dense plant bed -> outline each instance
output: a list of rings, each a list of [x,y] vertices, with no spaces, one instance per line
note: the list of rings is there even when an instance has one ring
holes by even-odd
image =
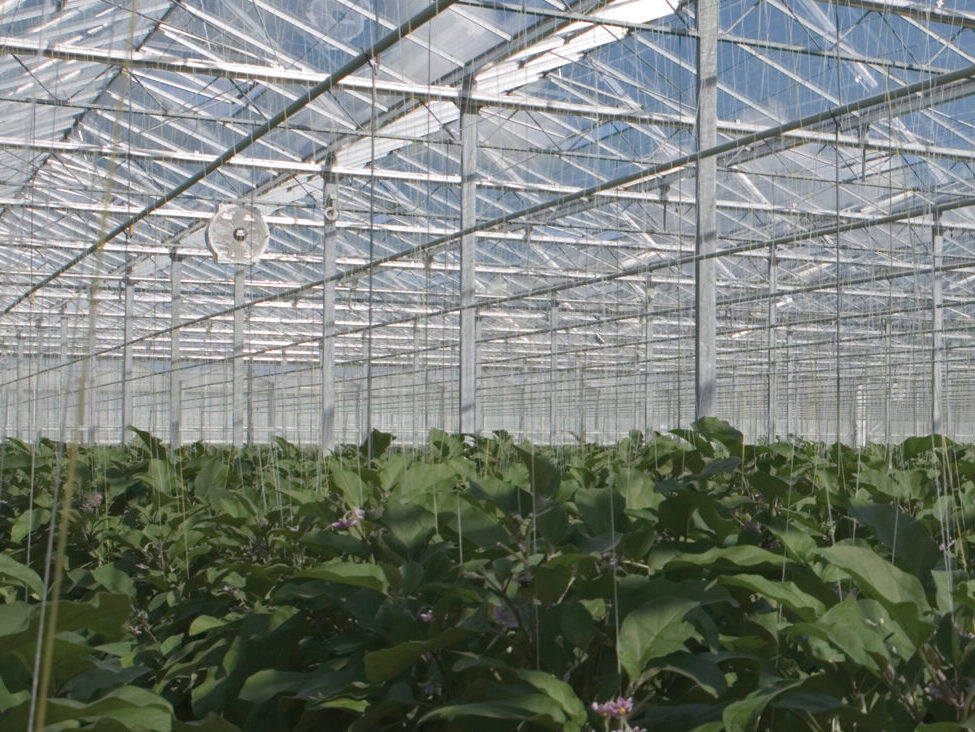
[[[975,586],[967,573],[975,484],[975,449],[935,437],[913,438],[895,448],[835,449],[809,443],[743,446],[740,434],[722,422],[703,420],[692,430],[629,438],[612,447],[534,448],[501,433],[485,439],[432,433],[425,450],[396,450],[389,436],[374,432],[371,448],[345,448],[324,460],[285,442],[240,450],[198,444],[172,451],[141,431],[127,448],[79,448],[73,487],[63,487],[70,460],[58,444],[5,442],[0,458],[0,730],[28,729],[40,625],[54,609],[39,602],[52,569],[52,504],[58,491],[71,505],[46,721],[50,729],[147,730],[605,730],[968,730],[974,695]]]

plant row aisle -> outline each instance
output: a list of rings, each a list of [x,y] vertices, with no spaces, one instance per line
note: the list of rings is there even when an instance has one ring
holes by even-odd
[[[369,445],[341,450],[325,459],[285,442],[239,450],[198,444],[172,451],[141,431],[127,447],[82,447],[73,457],[59,444],[4,442],[0,455],[0,728],[131,730],[574,730],[954,730],[975,728],[975,589],[968,572],[975,493],[975,449],[937,437],[913,438],[889,450],[877,445],[857,450],[799,442],[744,446],[740,433],[720,421],[701,420],[690,430],[628,438],[615,446],[533,447],[503,434],[462,438],[434,431],[423,449],[398,449],[391,436],[374,432]],[[60,564],[64,564],[59,602],[43,602]],[[58,561],[60,505],[67,506],[63,553]],[[38,682],[47,656],[51,682]]]

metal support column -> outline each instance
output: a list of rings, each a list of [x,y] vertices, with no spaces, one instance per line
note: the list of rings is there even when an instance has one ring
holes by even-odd
[[[577,392],[578,415],[579,419],[577,430],[578,430],[578,439],[581,445],[585,443],[587,420],[585,393],[585,366],[580,358],[577,368],[578,373]]]
[[[39,316],[34,330],[35,336],[35,352],[33,358],[28,361],[28,373],[30,400],[28,408],[29,430],[30,441],[35,444],[40,437],[39,420],[39,378],[38,374],[43,368],[43,316]]]
[[[557,329],[559,325],[559,308],[558,301],[553,297],[550,306],[550,358],[549,381],[549,417],[548,422],[549,444],[554,445],[555,439],[557,411],[556,380],[557,358]]]
[[[127,428],[134,424],[133,415],[132,382],[133,376],[133,355],[132,348],[129,344],[133,336],[133,320],[132,311],[134,303],[134,286],[127,274],[123,281],[123,340],[122,369],[120,391],[121,396],[120,425],[120,444],[125,444],[127,439]]]
[[[460,381],[459,388],[459,432],[464,433],[474,433],[478,431],[476,391],[476,363],[477,357],[476,334],[475,277],[476,235],[470,234],[461,237],[460,248],[460,349],[459,358]],[[474,226],[476,222],[476,186],[478,135],[477,131],[478,109],[470,99],[473,83],[469,75],[464,82],[461,101],[461,181],[460,226],[461,230]]]
[[[696,188],[695,295],[696,300],[695,319],[695,417],[715,415],[716,349],[716,285],[713,255],[716,250],[717,227],[716,208],[716,157],[712,156],[696,162]],[[719,0],[696,0],[696,22],[698,35],[697,74],[697,115],[696,120],[697,150],[706,150],[717,143],[717,40],[719,24]]]
[[[932,327],[931,378],[931,397],[932,415],[931,428],[933,434],[941,434],[943,427],[943,390],[944,364],[942,289],[942,273],[940,269],[942,265],[943,233],[941,229],[939,212],[935,211],[932,232]]]
[[[17,352],[16,359],[16,370],[17,386],[15,390],[16,410],[16,418],[14,434],[18,439],[27,440],[28,428],[28,411],[29,407],[27,394],[29,393],[23,384],[26,378],[26,362],[25,355],[26,349],[24,333],[18,331],[16,335]]]
[[[336,198],[338,186],[331,170],[335,158],[329,154],[323,169],[323,217],[324,223],[322,261],[322,274],[324,281],[322,299],[323,310],[320,355],[320,394],[321,398],[320,431],[320,450],[323,457],[337,445],[335,425],[337,393],[334,363],[335,355],[334,341],[336,332],[335,317],[336,282],[334,278],[337,273],[337,227],[338,211]]]
[[[72,356],[72,351],[69,345],[67,307],[63,305],[60,312],[59,325],[59,333],[61,353],[61,361],[59,370],[58,387],[59,394],[58,403],[58,411],[60,415],[59,430],[59,440],[63,445],[68,439],[68,417],[71,401],[68,394],[68,390],[71,380],[68,376],[69,362]]]
[[[653,286],[651,278],[647,276],[645,284],[645,301],[642,321],[643,357],[643,406],[641,430],[647,435],[651,430],[652,418],[652,400],[651,371],[653,359],[653,325],[651,317],[651,310],[653,295]]]
[[[246,444],[255,444],[255,435],[254,431],[255,427],[254,412],[254,361],[252,359],[247,361],[246,370],[246,393],[245,397],[246,423]]]
[[[236,264],[234,271],[233,300],[235,309],[233,315],[233,353],[231,377],[232,401],[232,445],[237,446],[243,446],[245,437],[245,386],[244,337],[247,312],[242,306],[245,301],[246,273],[247,269],[246,265]]]
[[[786,378],[786,431],[788,436],[793,436],[797,433],[795,422],[795,414],[797,402],[797,395],[794,385],[794,368],[792,346],[792,337],[791,330],[786,329],[785,336]]]
[[[181,319],[181,289],[182,261],[180,257],[174,254],[171,258],[171,267],[170,271],[171,287],[170,319],[171,325],[170,340],[169,442],[172,447],[176,447],[180,445],[181,405],[181,382],[179,370],[180,354],[180,331],[177,327]]]
[[[892,316],[887,316],[884,321],[885,335],[885,384],[888,385],[884,389],[884,409],[883,413],[884,423],[884,444],[889,446],[892,440],[891,423],[891,399],[892,369],[890,344],[892,321]],[[888,450],[888,456],[892,455]]]
[[[94,445],[97,441],[98,421],[98,410],[99,402],[97,392],[97,372],[98,362],[95,354],[96,348],[96,339],[92,333],[87,340],[88,354],[87,382],[85,390],[85,406],[87,414],[87,427],[86,440],[88,445]]]
[[[767,377],[767,439],[770,444],[777,438],[777,423],[776,419],[778,399],[777,391],[778,387],[776,340],[777,328],[777,256],[776,247],[772,245],[769,252],[768,270],[769,290],[767,325],[768,370]]]
[[[417,399],[422,395],[425,399],[425,393],[421,392],[420,373],[420,360],[421,338],[419,320],[419,316],[413,319],[413,335],[412,372],[411,379],[412,384],[411,393],[411,440],[413,445],[417,446],[422,443],[420,422],[420,405]]]

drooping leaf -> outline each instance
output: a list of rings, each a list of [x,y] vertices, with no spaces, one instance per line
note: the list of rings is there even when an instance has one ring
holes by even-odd
[[[7,581],[26,585],[39,599],[44,593],[44,584],[41,578],[35,571],[4,553],[0,553],[0,579]]]
[[[541,496],[554,496],[558,490],[562,478],[561,473],[551,461],[542,455],[514,446],[514,449],[528,468],[529,472],[530,484],[534,493]]]
[[[792,581],[771,580],[759,575],[747,574],[725,575],[718,579],[720,584],[741,587],[749,590],[762,597],[784,606],[795,612],[804,620],[812,622],[825,612],[825,606],[820,600],[802,591]]]
[[[935,566],[943,558],[940,549],[923,524],[901,511],[892,503],[861,506],[854,506],[849,509],[850,514],[858,521],[871,527],[876,533],[878,539],[891,550],[892,558],[897,565],[924,581]]]
[[[445,631],[434,638],[424,641],[416,640],[403,642],[391,648],[371,652],[366,654],[364,659],[366,678],[373,683],[380,683],[393,678],[410,666],[425,654],[454,644],[468,635],[467,631],[456,627]]]
[[[686,614],[698,604],[694,601],[680,598],[658,597],[626,615],[620,627],[618,653],[620,663],[632,681],[636,681],[641,675],[647,663],[654,659],[663,657],[682,649],[686,641],[699,635],[692,624],[684,620]]]
[[[849,545],[838,545],[818,550],[816,554],[851,576],[863,592],[883,605],[894,620],[898,622],[915,644],[919,645],[933,632],[934,627],[928,619],[931,612],[924,590],[918,578],[898,568],[869,548]]]
[[[770,690],[757,690],[739,701],[733,702],[724,709],[722,719],[727,732],[753,732],[757,727],[760,718],[767,705],[775,698],[788,690],[798,686],[800,682],[794,682],[779,685]]]
[[[300,572],[299,577],[315,579],[367,588],[379,591],[384,591],[388,585],[386,577],[381,567],[374,564],[357,563],[340,561],[332,561]]]

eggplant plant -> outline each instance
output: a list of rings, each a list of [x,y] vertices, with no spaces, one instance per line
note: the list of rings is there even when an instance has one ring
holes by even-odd
[[[485,437],[432,432],[423,448],[398,448],[391,435],[375,432],[366,446],[345,446],[324,458],[283,441],[237,449],[198,443],[172,450],[140,430],[128,446],[74,448],[47,441],[0,443],[0,729],[161,730],[616,730],[908,730],[943,731],[975,728],[975,588],[968,571],[975,489],[975,448],[935,435],[857,449],[798,441],[750,445],[728,424],[705,418],[688,430],[632,435],[614,445],[534,446],[501,431]],[[60,512],[67,516],[60,597],[51,596]],[[52,659],[49,683],[40,689],[36,671],[45,653]]]

